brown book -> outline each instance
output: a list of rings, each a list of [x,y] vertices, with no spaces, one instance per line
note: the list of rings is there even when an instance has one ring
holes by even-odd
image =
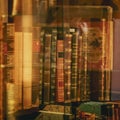
[[[22,38],[23,36],[21,31],[15,31],[15,49],[14,53],[15,59],[14,57],[15,64],[14,68],[15,66],[15,74],[14,72],[15,79],[16,93],[16,100],[17,102],[16,107],[17,105],[16,109],[22,109],[23,105],[22,100],[22,84],[23,86],[22,82],[23,78],[22,75],[23,77],[22,66],[22,47],[23,49],[22,43],[23,45]]]
[[[57,43],[57,52],[56,50],[57,54],[57,61],[56,65],[57,69],[56,67],[57,70],[56,75],[57,73],[56,86],[56,102],[64,102],[64,42],[63,38],[64,40],[63,33],[63,29],[62,28],[58,30]]]
[[[43,85],[44,89],[43,87],[44,92],[43,90],[43,96],[44,102],[45,104],[49,104],[50,100],[50,80],[51,70],[50,72],[51,64],[51,35],[49,32],[48,34],[46,30],[44,40],[44,62],[43,75],[44,75],[43,78]]]
[[[15,54],[14,52],[15,56],[15,81],[16,89],[16,93],[17,97],[16,95],[17,107],[15,108],[20,109],[26,109],[31,108],[32,104],[32,32],[28,31],[24,31],[23,29],[23,31],[20,29],[16,29],[15,34]],[[24,24],[20,24],[26,28],[31,28],[31,25],[30,27],[26,26],[23,25],[25,24],[23,23]],[[25,19],[29,19],[29,17],[25,17]],[[24,20],[24,17],[23,18]],[[28,24],[29,26],[29,23]]]
[[[41,48],[40,43],[40,34],[39,36],[40,32],[40,27],[33,27],[32,32],[33,37],[32,46],[32,106],[34,107],[38,107],[40,103],[39,102],[39,91],[41,90],[40,87],[40,46]]]
[[[68,33],[66,33],[64,43],[64,75],[65,89],[65,102],[70,102],[71,100],[71,54],[72,48],[71,50],[72,40],[72,34]]]

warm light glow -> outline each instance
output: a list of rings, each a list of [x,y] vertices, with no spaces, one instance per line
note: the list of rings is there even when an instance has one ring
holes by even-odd
[[[22,21],[23,26],[23,30],[18,32],[15,32],[15,39],[16,37],[15,42],[15,76],[16,90],[18,94],[16,98],[17,102],[18,100],[19,108],[23,107],[24,109],[29,108],[31,107],[32,103],[32,32],[28,30],[32,29],[30,28],[32,27],[28,27],[32,25],[31,22],[31,17],[29,16],[24,16],[23,19],[23,23]],[[29,18],[29,23],[28,21]]]
[[[22,75],[23,77],[22,73],[23,75],[22,70],[22,58],[23,54],[22,56],[23,51],[22,46],[23,48],[22,43],[23,45],[22,41],[23,43],[22,38],[22,32],[15,32],[15,52],[14,50],[15,54],[15,79],[16,93],[16,97],[17,105],[15,106],[19,107],[16,109],[21,109],[22,105],[21,107],[22,103]]]
[[[23,34],[23,54],[22,52],[23,58],[23,64],[22,68],[23,76],[23,108],[30,108],[32,104],[32,30],[31,32],[32,24],[32,16],[30,15],[24,15],[22,18],[22,22],[23,30],[22,28]]]

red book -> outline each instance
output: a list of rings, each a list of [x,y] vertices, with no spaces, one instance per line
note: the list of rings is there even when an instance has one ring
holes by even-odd
[[[64,102],[64,47],[63,32],[61,28],[60,32],[58,29],[57,47],[57,65],[56,63],[57,70],[57,74],[56,87],[56,91],[57,89],[56,94],[56,101],[59,102]]]

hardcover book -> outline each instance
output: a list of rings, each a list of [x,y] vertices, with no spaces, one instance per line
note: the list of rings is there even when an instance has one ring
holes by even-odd
[[[2,45],[3,41],[3,31],[2,26],[3,28],[2,23],[0,20],[0,120],[4,119],[3,118],[3,73],[2,75],[3,71],[2,69],[3,65],[2,67],[3,63],[2,57],[3,51],[3,46],[2,48],[3,44]]]
[[[43,66],[44,64],[43,72],[43,87],[44,85],[43,91],[44,89],[43,94],[44,102],[45,104],[49,104],[50,102],[50,80],[51,70],[50,72],[51,64],[51,29],[50,32],[48,28],[48,31],[46,28],[44,38],[44,59],[43,57],[44,61],[44,62]]]
[[[71,49],[72,45],[72,34],[68,33],[65,34],[64,47],[64,74],[65,88],[65,100],[66,104],[67,102],[71,102],[71,57],[72,47]]]
[[[57,52],[56,50],[57,54],[57,61],[56,66],[57,64],[56,68],[57,66],[56,70],[57,68],[56,75],[57,73],[56,86],[56,102],[64,102],[64,34],[63,33],[64,29],[63,28],[59,28],[61,29],[58,29],[57,40]]]
[[[14,61],[14,39],[15,41],[14,36],[15,28],[14,24],[7,24],[6,28],[3,35],[4,35],[4,39],[3,43],[6,48],[6,50],[4,51],[6,51],[3,55],[3,59],[5,67],[4,66],[3,73],[3,80],[6,81],[7,85],[6,83],[5,89],[6,88],[5,92],[6,92],[4,96],[6,98],[5,105],[6,103],[5,109],[6,107],[5,113],[6,111],[6,115],[8,115],[15,112],[16,111],[15,106],[16,108],[15,92],[15,88],[14,81],[15,83],[14,70],[15,70],[14,65],[15,64]]]
[[[79,107],[79,109],[80,111],[89,113],[94,114],[97,116],[102,118],[103,119],[109,119],[113,120],[114,118],[114,104],[110,103],[102,102],[96,102],[90,101],[92,102],[88,102],[82,103]]]
[[[77,88],[78,74],[78,31],[76,29],[72,28],[71,27],[71,32],[70,33],[72,34],[71,47],[72,51],[71,49],[71,100],[72,102],[76,102],[77,100]]]
[[[57,55],[57,51],[56,53],[57,47],[57,28],[51,28],[52,30],[51,29],[52,33],[52,34],[51,38],[52,36],[51,41],[51,66],[50,71],[51,69],[51,75],[50,79],[51,83],[50,88],[50,103],[55,103],[56,99],[56,96],[55,98],[56,94],[55,95],[56,91],[56,81],[57,77],[56,72],[56,64],[57,60],[56,62],[57,58],[56,60]]]
[[[40,27],[33,27],[32,32],[33,37],[32,46],[32,106],[34,107],[38,107],[40,103],[39,102],[39,98],[40,84],[39,85],[40,81],[40,46],[41,48],[40,41]]]

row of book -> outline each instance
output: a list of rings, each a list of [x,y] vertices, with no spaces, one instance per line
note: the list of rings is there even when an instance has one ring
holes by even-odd
[[[25,32],[27,33],[21,32],[17,32],[15,29],[15,24],[11,23],[8,24],[4,23],[6,24],[1,24],[1,28],[0,50],[0,66],[1,64],[0,74],[1,74],[0,78],[1,84],[0,82],[1,96],[0,95],[1,103],[1,112],[4,111],[5,116],[6,116],[7,118],[8,114],[12,114],[17,111],[20,110],[33,107],[39,106],[39,91],[39,81],[38,81],[40,76],[38,73],[37,76],[34,72],[35,68],[39,68],[33,65],[32,67],[32,41],[27,46],[25,42],[32,40],[32,34],[31,32]],[[28,50],[30,48],[29,52],[27,52],[26,49]],[[26,57],[26,53],[28,56],[28,53],[30,53],[28,57],[27,55]],[[23,46],[23,43],[25,43],[25,46]],[[3,114],[3,113],[0,114],[4,115]],[[37,106],[36,104],[37,101]]]
[[[111,23],[107,21],[104,19],[100,20],[102,21],[85,22],[79,24],[79,27],[45,27],[41,28],[40,33],[40,76],[44,76],[40,79],[40,86],[43,87],[40,96],[44,103],[65,102],[87,101],[91,100],[106,101],[110,100],[110,87],[112,63],[112,38],[110,34],[107,34],[110,32],[111,28]]]
[[[109,40],[111,39],[108,33],[109,33],[110,23],[104,19],[100,21],[85,22],[80,23],[78,27],[74,27],[74,25],[70,27],[36,27],[31,30],[33,31],[26,31],[21,32],[15,31],[15,24],[9,24],[2,26],[3,32],[3,38],[1,41],[2,54],[1,55],[1,64],[3,67],[1,73],[4,76],[0,79],[4,82],[5,92],[4,96],[6,109],[7,113],[10,114],[20,109],[24,109],[29,108],[36,104],[36,102],[38,107],[40,100],[40,104],[59,103],[69,103],[74,102],[94,100],[105,101],[110,99],[110,73],[111,68],[110,53],[111,49]]]
[[[58,103],[69,103],[74,102],[94,100],[105,101],[110,99],[110,94],[111,56],[111,46],[109,33],[110,29],[110,23],[104,19],[100,21],[87,22],[87,21],[79,24],[79,27],[41,27],[43,28],[37,27],[32,28],[32,31],[25,31],[21,32],[15,31],[15,24],[9,24],[2,26],[3,34],[3,39],[1,39],[1,64],[3,67],[1,70],[3,76],[1,79],[5,84],[5,93],[4,99],[6,99],[8,113],[15,112],[16,108],[20,109],[24,106],[23,108],[27,108],[27,106],[35,105],[37,102],[37,105],[41,104]]]

